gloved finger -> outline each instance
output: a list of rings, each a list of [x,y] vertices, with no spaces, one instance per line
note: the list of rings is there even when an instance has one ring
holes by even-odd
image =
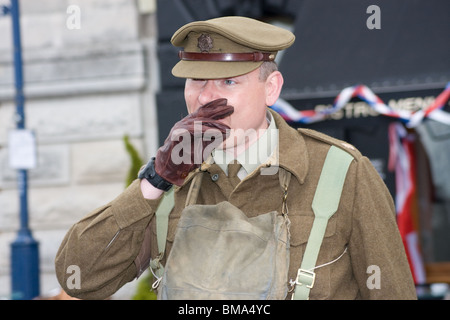
[[[234,112],[234,107],[227,105],[227,99],[219,98],[208,103],[202,106],[192,114],[191,114],[193,118],[206,118],[215,120],[222,119],[230,115]]]
[[[230,127],[222,121],[208,118],[196,118],[194,122],[194,124],[198,126],[200,123],[202,126],[203,127],[207,127],[204,129],[212,128],[216,128],[222,131],[229,129],[230,129]]]
[[[207,130],[212,129],[216,129],[223,133],[224,133],[231,128],[227,125],[217,120],[213,120],[208,118],[190,118],[188,119],[184,119],[175,125],[171,131],[171,136],[184,134],[186,131],[193,135],[203,134]]]

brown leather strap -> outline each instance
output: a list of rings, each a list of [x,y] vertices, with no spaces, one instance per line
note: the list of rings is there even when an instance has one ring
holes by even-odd
[[[230,62],[242,62],[251,61],[255,62],[266,61],[272,61],[275,59],[275,55],[271,53],[256,52],[250,53],[206,53],[190,52],[180,51],[178,55],[181,60],[190,61],[207,61]]]

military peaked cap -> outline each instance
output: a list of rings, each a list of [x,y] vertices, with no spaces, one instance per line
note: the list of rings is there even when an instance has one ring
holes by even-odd
[[[172,69],[173,76],[184,78],[209,79],[227,78],[242,75],[257,69],[265,61],[274,61],[278,51],[285,49],[292,45],[296,39],[293,33],[280,27],[249,18],[236,16],[230,16],[189,23],[178,29],[172,37],[171,41],[174,46],[184,48],[179,54],[180,61]]]

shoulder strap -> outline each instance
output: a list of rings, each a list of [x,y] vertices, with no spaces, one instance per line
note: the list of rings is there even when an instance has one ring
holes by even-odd
[[[163,198],[157,209],[155,214],[156,216],[156,223],[157,235],[162,235],[157,238],[159,252],[162,253],[165,251],[167,233],[168,229],[168,217],[174,206],[174,188],[172,187],[169,191],[165,193]]]
[[[161,278],[163,273],[164,269],[160,262],[164,256],[168,229],[169,214],[174,206],[174,186],[169,191],[165,192],[165,193],[155,213],[156,218],[156,222],[157,242],[159,255],[156,258],[151,260],[150,264],[150,268],[152,272],[157,279]]]
[[[344,182],[348,169],[353,157],[348,153],[335,146],[331,146],[326,157],[312,204],[315,217],[303,258],[302,263],[297,275],[295,291],[293,295],[293,299],[308,300],[310,291],[314,285],[315,277],[314,269],[323,239],[329,218],[336,212],[339,204]]]

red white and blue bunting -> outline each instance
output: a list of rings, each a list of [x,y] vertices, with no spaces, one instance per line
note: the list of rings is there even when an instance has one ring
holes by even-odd
[[[416,176],[417,171],[415,157],[414,142],[415,136],[408,133],[404,126],[398,122],[392,122],[389,127],[389,171],[395,171],[396,190],[395,201],[398,228],[403,242],[413,278],[416,284],[422,284],[426,283],[426,276],[419,238],[419,231],[414,219],[418,214],[418,207],[414,204],[416,203],[418,194]]]
[[[429,118],[445,124],[450,125],[450,113],[442,110],[445,104],[450,98],[450,81],[444,90],[434,101],[431,105],[423,109],[417,111],[401,110],[396,110],[386,104],[365,85],[356,85],[343,89],[335,99],[332,107],[318,111],[314,110],[306,110],[300,111],[296,109],[288,102],[280,98],[271,108],[279,113],[285,120],[296,123],[303,123],[307,124],[325,120],[332,114],[340,110],[353,98],[357,97],[366,102],[373,110],[382,115],[399,119],[409,128],[413,128],[420,124],[424,118]]]

